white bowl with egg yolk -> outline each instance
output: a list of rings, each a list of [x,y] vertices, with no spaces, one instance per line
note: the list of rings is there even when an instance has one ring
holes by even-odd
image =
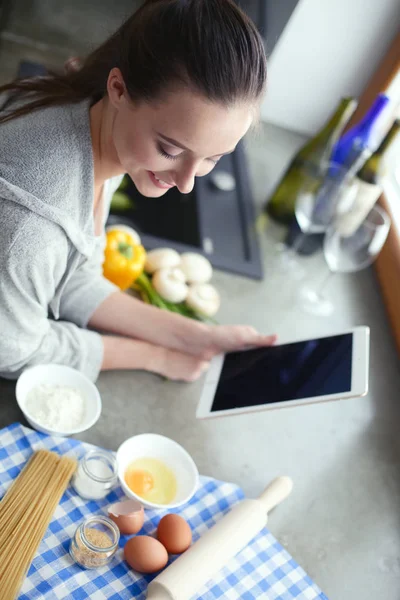
[[[192,458],[185,449],[172,439],[156,434],[139,434],[128,439],[118,448],[117,455],[118,475],[121,487],[128,497],[138,500],[145,508],[158,509],[169,509],[178,507],[186,503],[192,498],[198,486],[199,480],[198,470]],[[172,471],[175,476],[177,486],[175,497],[167,504],[159,504],[146,500],[141,496],[135,493],[127,484],[125,480],[125,475],[129,465],[135,461],[144,458],[157,459],[163,463]]]

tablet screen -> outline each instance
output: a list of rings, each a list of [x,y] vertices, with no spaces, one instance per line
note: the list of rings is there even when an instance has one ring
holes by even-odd
[[[229,353],[225,357],[211,412],[307,398],[351,391],[353,334],[349,333],[335,336],[239,352]]]

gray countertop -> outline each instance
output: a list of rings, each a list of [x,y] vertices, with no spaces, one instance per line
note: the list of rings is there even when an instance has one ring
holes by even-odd
[[[261,283],[217,271],[213,280],[223,295],[219,322],[249,323],[266,332],[277,332],[281,341],[296,337],[328,334],[357,325],[369,325],[371,329],[370,393],[364,398],[202,421],[194,419],[202,382],[189,385],[161,381],[158,377],[139,372],[107,373],[101,375],[98,384],[103,401],[103,413],[98,423],[89,431],[80,435],[81,439],[115,450],[123,440],[136,433],[155,432],[170,436],[186,447],[193,457],[201,473],[239,484],[249,496],[257,495],[274,476],[288,474],[295,481],[292,496],[271,514],[268,527],[316,582],[331,600],[399,600],[400,594],[400,377],[399,362],[373,270],[369,270],[350,276],[335,276],[326,291],[335,299],[336,311],[328,320],[302,313],[296,304],[297,284],[274,270],[274,244],[284,234],[280,228],[271,226],[261,240],[265,266],[265,279]],[[302,138],[271,126],[263,126],[247,144],[256,202],[261,205],[294,149],[302,142]],[[14,398],[14,383],[0,380],[0,428],[14,421],[23,421]],[[301,259],[312,281],[324,276],[324,265],[322,256]]]

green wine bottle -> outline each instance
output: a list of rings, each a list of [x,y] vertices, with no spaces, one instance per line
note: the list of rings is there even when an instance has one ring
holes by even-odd
[[[355,183],[355,194],[351,194],[351,201],[347,210],[342,210],[342,214],[338,217],[336,226],[343,237],[348,237],[354,234],[360,226],[382,194],[381,180],[384,174],[383,171],[384,166],[383,161],[384,156],[400,131],[400,120],[396,120],[377,149],[366,161],[356,174]],[[346,197],[343,197],[343,203],[346,204]]]
[[[369,158],[360,169],[357,174],[358,179],[369,184],[377,184],[382,174],[383,164],[383,158],[389,148],[400,131],[400,119],[393,122],[393,124],[377,149]]]
[[[290,224],[293,218],[297,194],[299,189],[306,185],[309,178],[311,189],[313,183],[310,169],[315,166],[317,171],[330,157],[332,150],[345,126],[354,112],[357,105],[355,98],[348,97],[342,99],[333,115],[320,132],[305,144],[295,156],[268,201],[266,207],[267,214],[279,223]],[[319,184],[314,180],[315,187]]]

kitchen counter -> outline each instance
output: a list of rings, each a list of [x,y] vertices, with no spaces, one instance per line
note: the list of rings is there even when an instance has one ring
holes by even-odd
[[[249,414],[199,422],[194,417],[202,383],[182,384],[163,381],[154,375],[139,372],[107,373],[100,376],[98,384],[103,401],[103,413],[97,425],[79,438],[115,450],[124,439],[137,433],[153,432],[172,437],[188,449],[202,474],[239,484],[249,496],[257,495],[272,478],[281,474],[290,475],[294,481],[294,490],[290,498],[270,515],[269,526],[273,533],[332,600],[398,600],[400,585],[400,375],[399,361],[373,269],[349,276],[335,276],[326,290],[335,300],[336,312],[328,319],[306,315],[296,306],[295,293],[297,284],[282,276],[274,267],[274,245],[283,235],[283,229],[271,226],[261,240],[266,273],[263,283],[219,272],[213,280],[222,293],[222,308],[219,315],[220,322],[248,323],[265,332],[277,332],[281,342],[296,337],[330,334],[357,325],[369,325],[371,329],[371,356],[370,393],[364,398]],[[289,157],[303,141],[301,137],[265,124],[248,142],[248,153],[255,197],[259,207],[278,178]],[[0,380],[0,428],[14,421],[24,422],[14,398],[14,382]],[[325,273],[322,255],[301,259],[312,281],[322,279]]]

